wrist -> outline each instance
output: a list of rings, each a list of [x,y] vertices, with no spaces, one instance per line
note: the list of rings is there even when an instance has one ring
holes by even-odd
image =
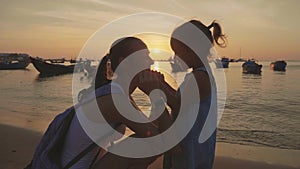
[[[165,101],[162,96],[161,98],[160,96],[160,98],[152,102],[154,103],[151,103],[152,107],[152,109],[154,109],[161,108],[166,106]]]

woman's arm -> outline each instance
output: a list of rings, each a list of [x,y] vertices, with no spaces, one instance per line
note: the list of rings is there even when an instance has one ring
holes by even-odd
[[[127,106],[134,106],[137,110],[133,112],[129,112],[126,110],[131,110],[130,108],[126,107],[122,108],[122,110],[116,108],[114,103],[113,102],[111,95],[106,95],[108,96],[101,97],[97,99],[98,104],[100,111],[101,109],[102,114],[108,123],[120,123],[124,124],[133,131],[140,137],[148,137],[156,135],[158,135],[160,132],[159,126],[156,125],[152,122],[150,122],[148,118],[137,108],[135,104],[129,105]],[[165,122],[171,122],[171,118],[166,110],[165,110],[162,115]],[[127,117],[132,117],[134,116],[144,121],[149,121],[148,123],[141,123],[130,120],[131,119]],[[121,99],[129,99],[126,97],[121,95],[117,97],[124,97]],[[120,113],[118,110],[122,111],[124,108],[124,112]]]
[[[152,90],[153,91],[155,89],[159,89],[163,91],[166,97],[165,99],[167,104],[169,105],[172,110],[172,112],[176,112],[179,110],[180,106],[180,99],[177,95],[177,91],[170,86],[164,79],[164,75],[159,72],[153,71],[147,70],[149,71],[143,71],[141,75],[140,75],[138,88],[142,91],[149,96]],[[160,95],[163,96],[163,94]]]

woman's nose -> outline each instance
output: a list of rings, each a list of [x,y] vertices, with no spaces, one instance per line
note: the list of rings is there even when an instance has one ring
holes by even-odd
[[[148,64],[146,65],[150,65],[154,64],[154,62],[150,56],[148,56],[144,58],[144,63]]]
[[[150,65],[154,64],[154,60],[153,62],[152,58],[148,57],[148,60],[147,60]]]

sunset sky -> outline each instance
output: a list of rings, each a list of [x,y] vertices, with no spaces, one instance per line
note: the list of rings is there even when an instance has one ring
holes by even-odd
[[[86,0],[46,0],[42,1],[38,0],[1,0],[0,13],[0,19],[1,23],[0,32],[0,52],[18,52],[27,53],[33,56],[39,56],[45,58],[58,58],[63,57],[70,58],[74,58],[78,56],[81,49],[89,38],[92,35],[100,28],[114,20],[132,14],[143,12],[162,12],[178,16],[187,19],[200,19],[204,24],[209,25],[212,20],[217,20],[222,26],[228,38],[228,47],[224,49],[216,48],[221,56],[227,56],[231,58],[239,58],[241,48],[243,58],[255,58],[259,60],[273,60],[277,59],[296,60],[300,60],[300,24],[299,20],[300,14],[300,1],[296,0],[184,0]],[[148,45],[152,48],[156,48],[155,45],[162,43],[163,48],[168,45],[166,40],[159,40],[155,39]],[[107,43],[112,44],[109,40]]]

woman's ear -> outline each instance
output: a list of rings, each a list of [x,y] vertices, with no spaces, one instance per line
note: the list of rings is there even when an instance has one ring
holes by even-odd
[[[106,79],[108,80],[112,80],[113,78],[114,73],[111,66],[111,61],[109,58],[106,63]]]

